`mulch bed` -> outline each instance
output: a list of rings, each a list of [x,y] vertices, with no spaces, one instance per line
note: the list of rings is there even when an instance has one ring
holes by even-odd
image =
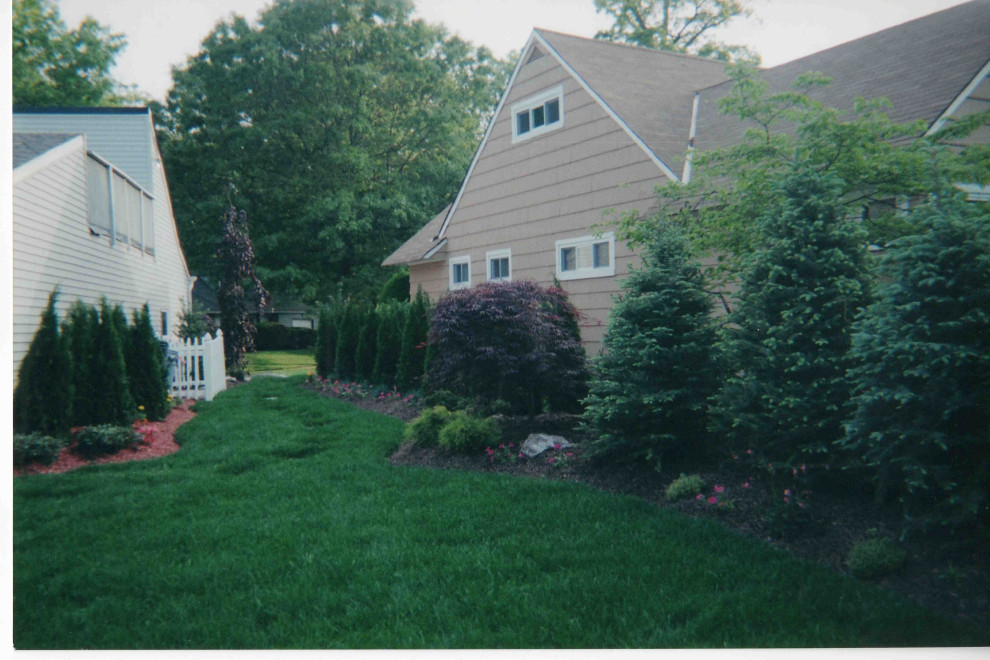
[[[782,539],[766,515],[774,506],[774,499],[782,496],[766,476],[746,463],[745,457],[712,460],[707,464],[670,462],[662,472],[626,466],[606,467],[588,460],[582,447],[591,439],[567,428],[575,421],[564,416],[542,416],[536,419],[496,417],[503,429],[503,443],[518,446],[529,432],[560,433],[576,444],[573,448],[547,452],[535,458],[497,464],[486,454],[448,454],[436,448],[419,448],[405,443],[390,459],[391,464],[478,471],[578,482],[607,492],[637,496],[657,506],[675,510],[689,516],[714,518],[739,533],[762,541],[804,559],[817,562],[843,574],[850,574],[845,563],[852,545],[875,534],[898,539],[901,521],[897,509],[874,504],[870,494],[834,486],[811,493],[802,526]],[[949,616],[979,627],[990,627],[990,548],[985,541],[971,539],[908,540],[900,544],[908,555],[904,567],[895,574],[874,581],[878,586]],[[705,498],[669,502],[665,495],[666,486],[681,473],[698,474],[706,481]],[[397,401],[382,402],[370,398],[346,400],[356,406],[409,421],[418,415],[423,405],[409,406]],[[719,500],[731,500],[732,508],[709,505],[707,499],[716,484],[724,488]],[[571,453],[561,465],[561,455]]]
[[[58,474],[93,464],[116,463],[154,459],[177,452],[181,447],[174,441],[174,433],[177,428],[194,417],[195,413],[190,410],[193,400],[186,400],[168,414],[165,420],[157,422],[148,422],[144,425],[152,428],[150,436],[145,440],[114,454],[90,459],[86,459],[75,452],[77,443],[73,442],[62,449],[57,460],[50,465],[32,464],[19,468],[15,468],[13,472],[15,477],[30,474]]]

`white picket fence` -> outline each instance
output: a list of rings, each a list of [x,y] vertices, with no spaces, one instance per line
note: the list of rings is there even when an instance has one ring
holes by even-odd
[[[170,390],[173,397],[212,400],[215,395],[226,389],[224,351],[222,331],[218,330],[215,338],[211,338],[208,333],[197,339],[186,339],[179,342],[169,342],[170,372]]]

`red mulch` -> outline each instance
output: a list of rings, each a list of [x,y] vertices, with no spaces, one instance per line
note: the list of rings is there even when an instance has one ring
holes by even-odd
[[[72,443],[63,449],[55,462],[49,465],[33,464],[14,469],[14,477],[29,474],[51,474],[62,473],[92,464],[115,463],[153,459],[171,454],[178,451],[181,447],[174,441],[174,433],[177,428],[194,417],[195,413],[189,409],[194,400],[186,400],[180,406],[173,409],[163,421],[145,423],[153,429],[150,438],[131,447],[122,450],[117,453],[88,460],[75,453],[76,443]]]

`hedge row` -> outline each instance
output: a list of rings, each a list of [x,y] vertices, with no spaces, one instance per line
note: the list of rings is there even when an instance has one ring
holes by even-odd
[[[411,302],[385,301],[374,306],[361,301],[335,301],[320,310],[314,350],[318,374],[324,378],[333,376],[343,380],[363,380],[387,387],[397,387],[403,390],[414,389],[420,387],[427,360],[427,338],[429,303],[427,296],[421,290]]]
[[[163,419],[169,410],[167,374],[164,352],[152,329],[148,305],[135,312],[130,326],[121,306],[112,307],[104,298],[99,310],[77,301],[60,327],[55,309],[57,293],[53,291],[41,319],[41,324],[21,364],[13,400],[15,432],[23,434],[39,433],[56,437],[67,437],[71,427],[104,424],[129,424],[141,415],[153,420]]]
[[[310,328],[295,328],[272,322],[263,322],[258,324],[254,342],[256,351],[283,350],[300,350],[313,348],[316,336],[316,331]]]

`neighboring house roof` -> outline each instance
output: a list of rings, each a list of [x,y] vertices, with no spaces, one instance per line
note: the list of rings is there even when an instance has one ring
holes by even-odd
[[[832,78],[831,84],[812,91],[810,96],[837,110],[851,111],[856,97],[868,99],[886,97],[892,105],[885,113],[897,124],[921,119],[930,128],[990,61],[990,0],[977,0],[899,25],[760,72],[757,76],[766,82],[770,93],[786,91],[797,76],[815,70]],[[701,90],[695,147],[700,151],[736,144],[742,141],[747,125],[718,112],[718,100],[731,92],[732,82]]]
[[[437,239],[437,235],[444,220],[451,206],[448,205],[412,237],[386,259],[381,265],[388,266],[419,262],[446,255],[443,250],[445,239]]]
[[[14,133],[12,143],[13,168],[16,169],[56,147],[69,141],[77,136],[77,134],[59,133]]]
[[[54,133],[65,132],[67,126],[74,132],[85,134],[88,148],[105,159],[146,190],[153,190],[155,169],[158,158],[154,129],[149,108],[145,107],[126,107],[118,108],[96,107],[59,107],[43,108],[15,106],[12,118],[13,133]]]

